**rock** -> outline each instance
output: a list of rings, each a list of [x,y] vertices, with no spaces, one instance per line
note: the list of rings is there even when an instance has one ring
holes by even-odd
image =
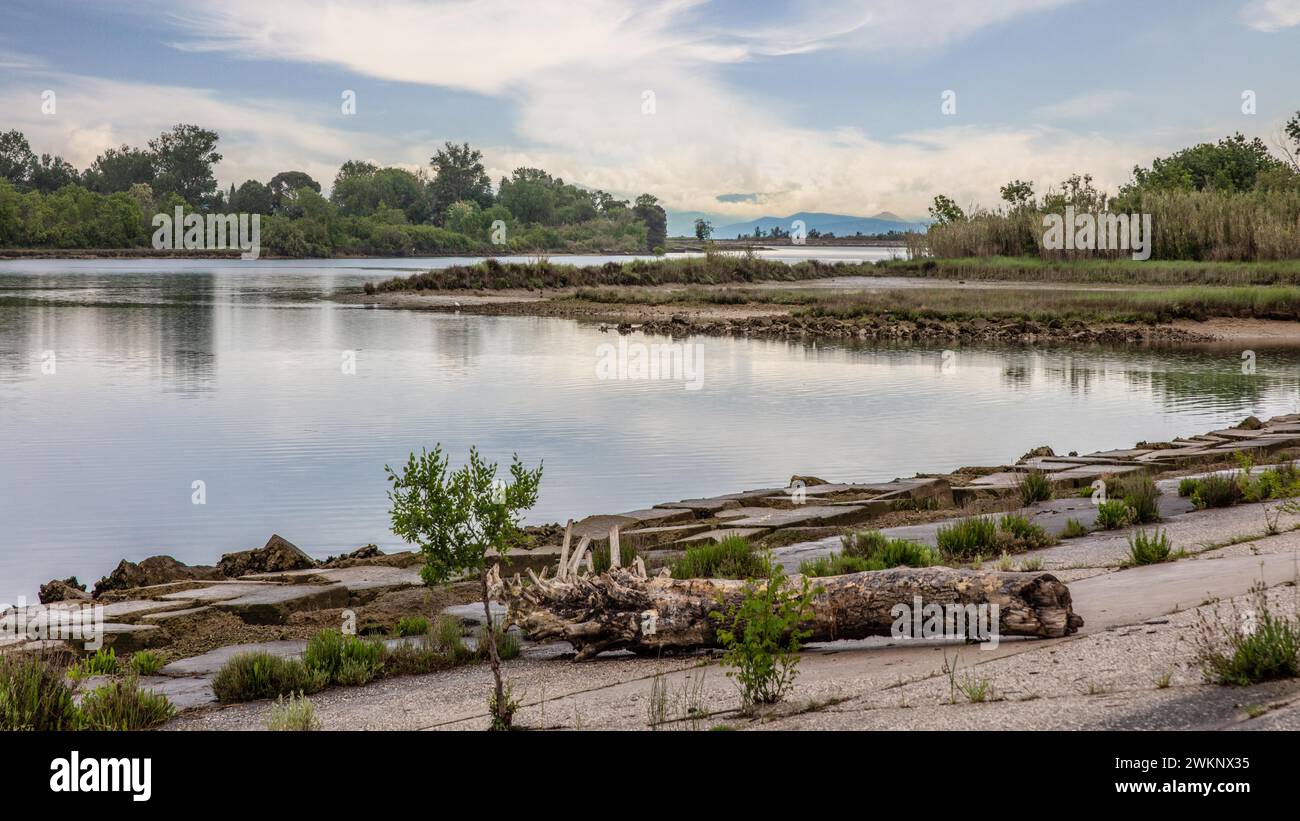
[[[216,567],[224,577],[236,577],[252,573],[277,572],[318,567],[318,563],[293,544],[274,533],[263,548],[224,554]]]
[[[1263,427],[1263,423],[1256,416],[1250,415],[1236,426],[1237,429],[1248,430],[1257,430]]]
[[[1031,450],[1021,457],[1021,462],[1038,457],[1055,457],[1056,455],[1050,446],[1040,446]]]
[[[63,580],[52,580],[39,588],[39,601],[43,604],[61,601],[91,599],[90,594],[86,592],[86,585],[78,583],[78,579],[74,576]]]
[[[115,570],[95,584],[93,597],[98,598],[105,592],[157,585],[176,581],[197,580],[212,580],[222,577],[218,569],[210,566],[188,566],[168,555],[160,555],[147,558],[137,564],[123,559]]]
[[[284,624],[290,614],[297,612],[334,609],[348,606],[350,596],[348,588],[341,584],[315,585],[299,584],[295,585],[269,585],[236,598],[217,601],[212,606],[216,609],[232,613],[248,624]]]
[[[331,567],[344,566],[348,563],[377,558],[385,554],[373,543],[354,550],[350,553],[329,557],[320,564],[321,567]]]
[[[793,475],[789,482],[788,487],[792,487],[801,486],[796,483],[802,483],[802,487],[811,487],[821,485],[830,484],[827,481],[813,476],[807,476]]]

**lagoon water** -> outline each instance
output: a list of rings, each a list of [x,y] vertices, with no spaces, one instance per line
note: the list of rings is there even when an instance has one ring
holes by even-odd
[[[473,444],[494,460],[545,461],[542,495],[528,522],[542,522],[648,506],[661,501],[783,484],[796,472],[840,480],[886,479],[973,464],[1003,463],[1038,445],[1083,452],[1209,430],[1255,415],[1295,412],[1300,376],[1294,351],[1257,350],[1256,374],[1242,375],[1240,350],[958,349],[946,359],[938,347],[870,347],[704,338],[700,390],[687,390],[682,381],[600,380],[595,373],[601,345],[620,338],[571,320],[393,311],[338,304],[321,297],[368,281],[458,260],[233,261],[0,261],[0,603],[34,595],[41,581],[74,574],[91,583],[121,559],[166,553],[188,563],[212,563],[224,552],[258,546],[276,531],[319,558],[373,542],[392,551],[401,545],[388,531],[384,465],[400,463],[409,451],[441,442],[458,461]],[[207,503],[193,504],[195,482],[203,482]],[[355,373],[345,372],[346,352],[355,352]],[[667,342],[632,334],[628,342]]]

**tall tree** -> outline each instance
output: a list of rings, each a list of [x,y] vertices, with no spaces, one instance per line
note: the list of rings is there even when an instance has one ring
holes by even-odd
[[[653,251],[664,246],[667,237],[666,222],[666,212],[658,203],[657,198],[649,194],[643,194],[637,197],[634,211],[635,215],[645,223],[647,230],[647,250]]]
[[[450,205],[459,201],[474,201],[484,208],[489,207],[493,200],[490,180],[483,165],[481,152],[464,143],[458,146],[447,141],[443,148],[437,151],[430,161],[434,174],[431,184],[436,221],[441,224]]]
[[[52,156],[48,154],[42,154],[37,162],[33,165],[30,178],[30,184],[33,189],[45,193],[56,191],[68,185],[77,185],[80,181],[80,175],[76,168],[59,156]]]
[[[213,166],[223,158],[215,149],[218,138],[217,133],[194,125],[179,124],[148,143],[155,157],[157,175],[153,184],[155,195],[159,199],[173,192],[196,208],[205,207],[216,188]]]
[[[292,196],[298,189],[309,188],[317,193],[321,192],[321,185],[305,172],[297,171],[287,171],[276,174],[267,184],[275,213],[280,213],[284,210],[286,198]]]
[[[16,188],[23,189],[29,184],[36,159],[25,136],[20,131],[12,130],[0,135],[0,178],[6,179]]]
[[[84,174],[84,183],[89,189],[102,193],[113,193],[121,191],[128,191],[135,185],[140,183],[152,185],[156,174],[155,159],[151,152],[123,145],[119,148],[110,148],[98,156]]]

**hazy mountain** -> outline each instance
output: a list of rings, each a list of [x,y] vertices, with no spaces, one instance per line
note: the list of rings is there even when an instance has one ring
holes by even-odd
[[[837,236],[851,236],[859,232],[865,235],[885,233],[889,231],[924,231],[929,221],[914,221],[906,220],[890,212],[885,211],[870,217],[817,212],[801,212],[784,217],[765,216],[751,220],[737,221],[732,218],[699,212],[668,212],[668,232],[670,236],[694,236],[694,219],[702,217],[710,221],[714,227],[713,237],[720,239],[733,239],[740,234],[750,235],[756,226],[768,234],[773,227],[779,227],[784,231],[789,231],[794,220],[803,220],[808,230],[815,230],[825,233],[832,232]]]

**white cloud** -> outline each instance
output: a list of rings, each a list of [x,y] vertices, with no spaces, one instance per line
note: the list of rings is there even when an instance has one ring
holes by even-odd
[[[1272,32],[1300,25],[1300,0],[1251,0],[1241,11],[1240,18],[1244,24],[1259,31]]]
[[[1129,92],[1121,90],[1102,90],[1086,93],[1042,107],[1037,110],[1040,115],[1052,118],[1075,118],[1094,117],[1111,111],[1132,99],[1133,95]]]

